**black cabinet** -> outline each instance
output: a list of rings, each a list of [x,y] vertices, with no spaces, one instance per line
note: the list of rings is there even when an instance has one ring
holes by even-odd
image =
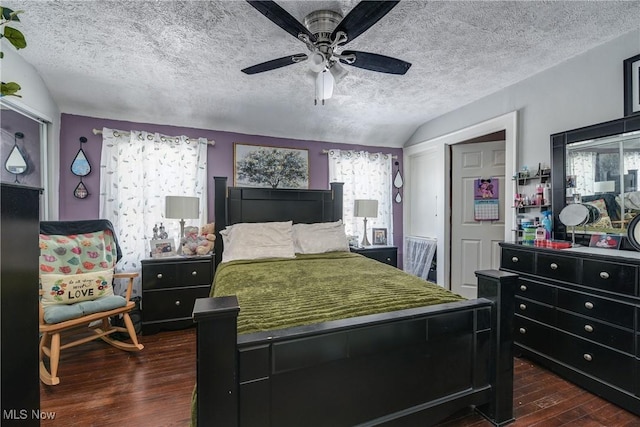
[[[2,425],[39,426],[39,420],[37,416],[40,406],[40,389],[38,353],[39,342],[38,309],[39,221],[39,205],[40,189],[2,183],[1,189],[1,246],[0,251],[1,275],[0,279],[1,327],[1,397]]]
[[[393,246],[370,246],[366,247],[356,248],[352,247],[350,248],[351,252],[357,253],[369,258],[397,267],[397,247]]]
[[[547,367],[562,376],[634,413],[640,414],[640,294],[638,275],[640,256],[638,252],[583,248],[557,250],[502,242],[501,269],[520,274],[516,294],[514,347],[516,351]]]
[[[148,259],[142,261],[142,333],[146,335],[157,332],[161,329],[178,329],[193,325],[192,316],[193,307],[196,299],[208,297],[212,285],[214,269],[213,255],[197,257],[180,257]]]

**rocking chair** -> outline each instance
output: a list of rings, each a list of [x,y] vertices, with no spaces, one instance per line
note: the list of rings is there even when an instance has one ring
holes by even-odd
[[[41,381],[48,385],[59,385],[58,369],[61,351],[99,338],[117,348],[127,351],[140,351],[145,347],[138,342],[129,312],[135,308],[135,303],[130,301],[134,279],[138,273],[114,273],[115,265],[122,255],[111,223],[107,220],[88,220],[84,221],[40,222],[40,294],[39,327],[40,337],[39,356]],[[128,281],[125,297],[113,294],[112,279],[124,279]],[[109,319],[114,316],[122,316],[125,327],[112,326]],[[131,342],[121,341],[109,336],[116,332],[125,333]],[[49,360],[49,370],[45,364],[45,355]],[[62,345],[63,335],[66,341]]]

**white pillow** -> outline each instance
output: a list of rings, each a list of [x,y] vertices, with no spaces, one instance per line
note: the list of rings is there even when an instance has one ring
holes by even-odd
[[[245,260],[269,258],[295,258],[292,236],[292,221],[285,222],[249,223],[240,223],[229,226],[220,232],[223,239],[224,250],[222,256],[222,262],[226,262],[236,260]]]
[[[299,224],[293,225],[293,233],[294,249],[295,253],[308,254],[322,253],[336,251],[349,251],[348,242],[342,220],[329,223]]]

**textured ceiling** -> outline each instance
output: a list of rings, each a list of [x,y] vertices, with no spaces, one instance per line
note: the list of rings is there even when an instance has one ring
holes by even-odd
[[[3,1],[3,6],[24,10],[19,27],[27,37],[28,47],[19,53],[38,70],[63,113],[144,122],[292,138],[386,146],[402,146],[422,123],[526,78],[640,26],[640,1],[509,1],[401,1],[389,14],[346,47],[350,49],[382,54],[402,59],[413,64],[405,76],[383,74],[347,66],[350,74],[336,86],[333,97],[324,105],[314,106],[314,83],[307,62],[255,75],[246,75],[239,70],[264,61],[307,51],[304,45],[243,1]],[[332,9],[345,15],[359,2],[347,1],[278,1],[281,6],[300,21],[313,10]]]

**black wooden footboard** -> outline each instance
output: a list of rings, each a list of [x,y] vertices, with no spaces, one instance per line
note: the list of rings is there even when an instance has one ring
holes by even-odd
[[[235,297],[197,299],[193,315],[197,325],[197,417],[199,426],[328,426],[379,425],[400,426],[431,425],[467,406],[474,406],[495,424],[502,425],[512,420],[513,365],[512,348],[513,287],[517,276],[497,271],[478,271],[479,299],[360,317],[277,331],[236,336],[236,321],[239,310]]]

